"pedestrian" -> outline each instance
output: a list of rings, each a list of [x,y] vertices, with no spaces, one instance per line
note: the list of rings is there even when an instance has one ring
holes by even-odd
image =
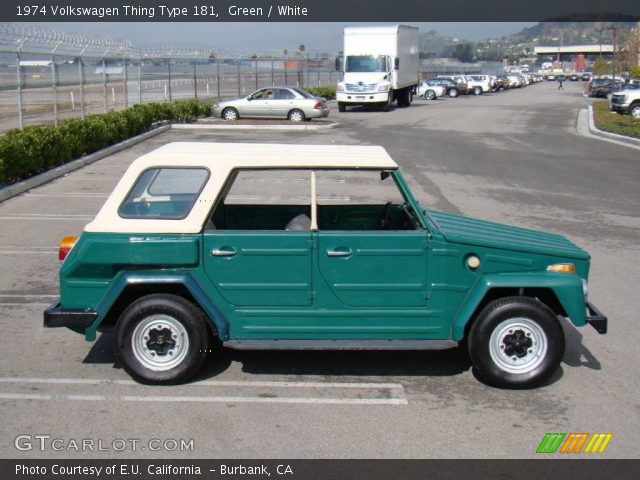
[[[559,76],[558,79],[558,84],[559,82],[558,89],[563,89],[563,84],[564,78],[563,76]]]

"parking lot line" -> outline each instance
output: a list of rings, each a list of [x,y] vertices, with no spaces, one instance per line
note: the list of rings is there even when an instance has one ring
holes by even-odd
[[[408,405],[407,398],[390,398],[386,399],[374,398],[343,398],[299,397],[262,397],[208,396],[137,396],[125,395],[121,396],[111,395],[42,394],[0,393],[0,400],[18,400],[93,401],[153,402],[173,402],[210,403],[283,403],[292,404],[296,403],[305,404],[340,404],[363,405]]]
[[[408,401],[402,385],[397,383],[320,382],[260,381],[240,381],[206,380],[183,385],[181,387],[230,387],[247,388],[251,387],[299,389],[369,389],[388,390],[389,398],[369,398],[365,397],[347,398],[314,396],[290,397],[266,396],[262,394],[253,396],[247,395],[141,395],[109,394],[111,395],[64,393],[32,393],[0,392],[0,400],[91,401],[154,402],[228,403],[274,403],[377,405],[407,405]],[[66,378],[23,377],[0,377],[0,383],[8,385],[45,384],[52,385],[86,385],[139,386],[134,380]]]
[[[27,193],[22,196],[27,197],[65,197],[94,198],[106,198],[110,195],[106,194],[94,194],[78,192],[70,192],[68,193]]]

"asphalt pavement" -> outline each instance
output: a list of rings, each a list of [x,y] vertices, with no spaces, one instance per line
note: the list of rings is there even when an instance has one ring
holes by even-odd
[[[0,204],[0,328],[3,332],[0,371],[0,457],[7,458],[161,458],[532,458],[545,432],[605,432],[614,434],[605,452],[589,458],[637,458],[640,441],[640,353],[637,320],[640,271],[634,263],[640,251],[640,150],[577,134],[577,113],[591,101],[582,96],[583,83],[565,82],[563,91],[550,82],[512,91],[432,101],[416,99],[411,107],[386,113],[359,108],[329,116],[341,124],[332,130],[299,132],[228,130],[175,130],[164,133]],[[260,142],[383,145],[400,165],[422,206],[563,234],[593,254],[589,297],[609,318],[609,334],[600,336],[590,327],[576,329],[566,322],[567,349],[560,371],[546,386],[529,391],[505,391],[486,386],[474,378],[467,358],[458,350],[430,352],[223,352],[213,355],[194,384],[164,387],[137,385],[114,362],[110,335],[104,333],[93,345],[67,329],[43,329],[42,310],[57,298],[57,245],[62,236],[78,234],[100,207],[130,162],[140,155],[170,141]],[[76,451],[69,443],[92,439],[111,449]],[[187,441],[185,450],[164,442],[159,450],[150,448],[149,439]],[[14,446],[19,435],[30,435],[33,449],[21,450]],[[57,451],[46,438],[44,452],[34,434],[60,439]],[[127,440],[127,448],[119,452],[117,439]]]

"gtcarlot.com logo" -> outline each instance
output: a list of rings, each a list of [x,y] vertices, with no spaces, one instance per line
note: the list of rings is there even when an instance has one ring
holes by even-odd
[[[595,433],[591,434],[587,433],[546,433],[544,437],[537,448],[536,453],[541,454],[546,454],[565,453],[569,454],[588,453],[595,454],[604,452],[613,436],[613,433]]]

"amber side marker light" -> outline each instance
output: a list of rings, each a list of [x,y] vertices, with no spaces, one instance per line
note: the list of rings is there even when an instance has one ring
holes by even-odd
[[[61,261],[65,260],[67,256],[77,241],[78,240],[78,236],[65,236],[61,241],[59,245],[59,260]]]
[[[557,264],[551,265],[547,267],[547,271],[556,272],[556,273],[575,274],[576,272],[576,268],[574,264],[570,263],[559,263],[561,264]]]

